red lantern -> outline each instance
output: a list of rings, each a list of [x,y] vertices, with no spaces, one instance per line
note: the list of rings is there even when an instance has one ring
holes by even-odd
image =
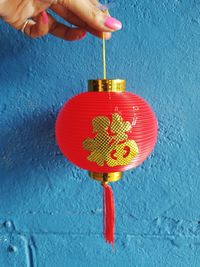
[[[112,200],[112,192],[106,183],[118,180],[122,177],[122,172],[140,165],[149,155],[153,149],[155,145],[157,137],[157,121],[154,113],[146,101],[140,97],[130,92],[125,92],[125,80],[105,80],[89,80],[89,92],[82,93],[70,99],[63,107],[58,116],[56,124],[56,136],[58,145],[66,158],[79,167],[88,170],[91,177],[102,182],[105,189],[104,195],[105,201],[104,214],[105,212],[105,230],[104,234],[107,241],[113,244],[114,240],[114,220]]]

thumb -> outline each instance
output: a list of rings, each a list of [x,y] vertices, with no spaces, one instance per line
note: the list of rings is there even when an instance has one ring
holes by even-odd
[[[88,25],[94,29],[98,31],[107,32],[111,32],[122,29],[122,25],[121,22],[116,19],[111,17],[100,10],[97,6],[93,0],[93,2],[89,0],[72,0],[74,1],[68,0],[58,0],[58,3],[65,7],[82,19]]]

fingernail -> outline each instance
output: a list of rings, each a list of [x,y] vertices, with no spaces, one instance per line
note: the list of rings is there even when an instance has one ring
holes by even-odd
[[[46,12],[44,11],[42,11],[42,20],[43,24],[48,24],[48,16]]]
[[[111,29],[116,30],[120,30],[122,27],[122,23],[114,18],[109,16],[106,18],[106,20],[104,24],[105,26]]]
[[[98,7],[101,11],[105,12],[104,11],[108,10],[108,7],[105,5],[99,3],[97,6],[97,9]]]
[[[79,38],[79,40],[81,40],[85,38],[87,34],[85,31]]]

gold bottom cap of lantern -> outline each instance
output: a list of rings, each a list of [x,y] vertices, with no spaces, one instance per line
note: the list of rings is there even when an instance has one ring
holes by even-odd
[[[119,180],[123,177],[123,173],[121,172],[104,173],[90,172],[88,172],[90,177],[93,179],[101,182],[104,183],[114,182]]]
[[[98,79],[94,80],[89,80],[88,83],[88,91],[91,92],[117,92],[121,93],[126,91],[126,81],[122,79]],[[99,181],[103,183],[114,182],[119,180],[123,177],[123,173],[121,172],[102,173],[94,172],[89,172],[89,176],[93,179]]]

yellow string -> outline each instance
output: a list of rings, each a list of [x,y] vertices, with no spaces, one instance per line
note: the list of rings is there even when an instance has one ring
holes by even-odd
[[[106,44],[105,37],[105,33],[103,33],[103,37],[102,40],[103,38],[102,47],[102,53],[103,67],[103,78],[106,79]]]
[[[103,78],[106,79],[107,74],[106,59],[106,45],[105,34],[103,31],[102,42],[102,53],[103,69]],[[104,13],[106,13],[108,16],[109,14],[108,10],[105,10]]]

